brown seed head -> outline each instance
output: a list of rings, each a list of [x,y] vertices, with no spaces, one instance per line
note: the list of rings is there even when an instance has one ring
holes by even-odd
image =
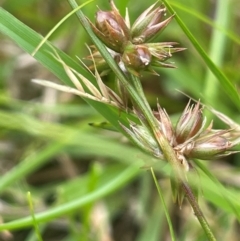
[[[120,14],[119,13],[113,2],[114,1],[110,1],[112,10],[110,11],[105,11],[99,10],[96,14],[96,21],[95,26],[91,24],[93,30],[96,34],[104,43],[107,46],[113,50],[120,53],[123,51],[124,47],[127,43],[127,42],[131,40],[130,36],[130,32],[124,20]]]

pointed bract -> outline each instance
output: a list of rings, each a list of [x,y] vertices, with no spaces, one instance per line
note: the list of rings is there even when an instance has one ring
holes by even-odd
[[[176,48],[172,47],[177,43],[147,43],[153,40],[170,22],[174,16],[171,16],[163,21],[163,19],[166,13],[166,9],[164,5],[156,7],[157,2],[151,6],[140,15],[131,27],[127,10],[125,20],[120,14],[113,1],[114,0],[110,0],[111,11],[105,11],[99,10],[96,14],[96,22],[94,26],[90,21],[91,27],[100,40],[109,48],[119,54],[120,60],[116,61],[119,66],[124,72],[127,71],[139,77],[141,72],[146,71],[146,72],[156,74],[152,67],[160,67],[173,68],[175,67],[173,63],[163,63],[168,59],[172,57],[172,53],[178,52],[184,50],[184,48]],[[103,61],[100,65],[100,61],[94,61],[102,67],[106,67],[105,66]],[[109,73],[105,69],[104,73]]]
[[[166,8],[163,6],[157,7],[156,9],[152,9],[155,7],[156,3],[155,3],[142,13],[134,23],[131,29],[132,39],[133,39],[133,43],[138,44],[140,44],[148,41],[156,36],[163,28],[167,26],[168,22],[170,22],[170,18],[167,22],[166,20],[161,22],[162,19],[166,12]]]
[[[173,18],[175,16],[172,16],[170,17],[164,21],[161,22],[157,24],[148,26],[141,34],[135,37],[133,37],[133,43],[138,44],[151,41],[159,34],[164,30]]]
[[[198,132],[202,127],[203,123],[204,124],[203,120],[202,109],[201,110],[199,101],[195,106],[190,106],[190,100],[179,120],[177,123],[176,128],[176,140],[178,144],[180,144],[184,142],[188,139],[189,139],[198,133]]]
[[[130,129],[129,129],[121,124],[122,127],[126,132],[135,144],[137,144],[140,148],[158,158],[163,159],[163,156],[161,151],[156,141],[152,135],[144,125],[137,125],[134,123],[130,122]]]

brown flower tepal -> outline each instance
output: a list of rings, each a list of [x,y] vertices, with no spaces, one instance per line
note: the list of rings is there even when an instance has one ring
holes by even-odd
[[[140,71],[145,71],[155,73],[152,67],[164,67],[171,68],[175,67],[173,63],[165,61],[172,57],[172,53],[178,52],[184,50],[184,48],[175,48],[176,42],[159,42],[153,43],[154,38],[168,25],[173,18],[173,15],[166,19],[164,19],[166,13],[166,9],[163,5],[156,7],[157,3],[156,3],[151,6],[140,15],[131,27],[129,19],[124,19],[120,14],[113,1],[110,1],[111,11],[105,11],[99,10],[96,14],[96,21],[95,25],[90,22],[92,28],[97,36],[106,46],[109,50],[110,54],[115,56],[118,55],[115,59],[121,69],[125,72],[127,71],[138,76]],[[99,64],[99,59],[95,59],[96,66],[100,65],[103,66],[101,60]]]

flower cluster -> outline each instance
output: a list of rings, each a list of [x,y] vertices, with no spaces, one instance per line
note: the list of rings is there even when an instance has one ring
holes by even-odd
[[[177,48],[173,47],[178,43],[172,42],[150,43],[169,23],[172,20],[173,16],[163,20],[166,13],[166,9],[163,5],[155,8],[156,3],[151,6],[143,12],[131,26],[130,25],[128,14],[125,20],[121,15],[112,0],[110,1],[111,11],[105,11],[99,10],[96,14],[96,21],[95,25],[90,22],[93,30],[98,37],[107,47],[110,53],[124,72],[128,71],[138,76],[140,71],[146,71],[154,73],[153,66],[160,67],[174,67],[173,63],[166,63],[165,61],[171,57],[173,53],[184,50],[184,48]],[[100,53],[96,49],[93,53],[94,60],[97,66],[105,73],[109,67],[101,57]],[[91,60],[90,56],[86,57]]]
[[[233,129],[221,130],[216,130],[212,129],[212,123],[206,128],[205,126],[206,122],[206,118],[203,118],[202,109],[199,102],[195,105],[190,105],[190,102],[189,102],[174,128],[174,126],[165,110],[158,106],[158,112],[153,112],[158,124],[158,129],[168,141],[174,150],[177,158],[182,163],[184,170],[189,170],[189,160],[195,158],[205,160],[209,160],[214,159],[228,155],[232,153],[229,149],[236,145]],[[155,138],[144,125],[144,121],[140,115],[139,115],[142,126],[134,123],[130,123],[130,129],[124,126],[123,128],[135,143],[144,150],[161,159],[164,159],[163,154]]]

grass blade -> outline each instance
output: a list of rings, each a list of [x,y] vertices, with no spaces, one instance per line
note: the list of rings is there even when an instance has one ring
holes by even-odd
[[[167,0],[163,0],[164,4],[166,5],[168,9],[171,14],[175,14],[175,18],[178,24],[182,29],[197,51],[203,59],[206,64],[208,67],[216,77],[220,83],[222,87],[228,96],[239,110],[240,110],[240,100],[239,95],[236,89],[229,79],[225,76],[223,72],[221,72],[219,68],[215,65],[193,35],[181,19],[168,2]]]
[[[175,235],[174,233],[172,224],[171,219],[166,206],[163,196],[162,192],[158,183],[156,177],[154,173],[153,168],[151,168],[151,172],[156,186],[158,191],[159,196],[161,200],[161,202],[163,206],[166,217],[168,224],[171,236],[172,241],[176,241]]]
[[[86,195],[80,198],[54,208],[45,212],[40,213],[35,215],[35,218],[38,223],[45,222],[53,219],[63,215],[71,213],[83,206],[94,201],[99,199],[107,195],[116,190],[136,176],[139,171],[139,167],[135,165],[131,165],[124,170],[120,171],[118,175],[113,179],[109,182],[105,183],[105,185]],[[32,225],[33,221],[31,216],[25,218],[19,219],[8,223],[0,224],[0,230],[8,229],[9,230],[18,229]]]
[[[21,48],[26,52],[30,54],[33,52],[36,47],[42,40],[42,36],[41,36],[24,24],[17,19],[12,15],[2,8],[0,8],[0,32],[9,37]],[[53,51],[56,51],[60,58],[69,66],[75,70],[80,73],[86,78],[94,84],[96,84],[95,78],[84,68],[63,52],[53,46],[47,41],[39,50],[34,57],[35,59],[48,69],[67,85],[74,87],[66,73],[61,63],[55,59]],[[124,124],[128,124],[127,118],[132,119],[133,117],[128,114],[123,112],[119,116],[119,112],[116,108],[110,107],[102,103],[91,100],[85,99],[85,101],[93,107],[105,118],[120,132],[122,132],[122,128],[120,127],[119,122],[120,121]]]

